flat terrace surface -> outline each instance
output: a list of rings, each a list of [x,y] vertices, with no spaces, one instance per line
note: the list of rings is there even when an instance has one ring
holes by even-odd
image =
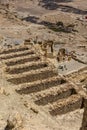
[[[67,75],[77,71],[87,66],[87,65],[74,60],[73,58],[71,61],[67,61],[59,63],[57,63],[58,71],[59,73],[63,75]],[[64,70],[58,68],[60,67],[58,66],[64,66],[65,64],[66,68],[62,69]]]
[[[54,46],[54,51],[55,53],[53,54],[57,56],[58,52],[60,48],[64,48],[66,51],[68,53],[72,51],[75,51],[75,54],[74,54],[76,57],[76,59],[72,58],[69,62],[67,59],[67,57],[65,61],[60,61],[59,63],[56,59],[55,61],[55,58],[51,59],[51,60],[55,65],[58,70],[58,72],[62,75],[67,75],[80,70],[81,69],[87,67],[87,45],[84,41],[83,43],[75,43],[77,44],[74,43],[71,45],[63,43],[58,44],[57,42]],[[66,66],[63,70],[58,67],[60,66],[64,66],[65,65]]]

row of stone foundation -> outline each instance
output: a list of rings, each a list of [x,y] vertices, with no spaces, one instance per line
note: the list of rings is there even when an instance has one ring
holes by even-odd
[[[75,86],[74,86],[63,77],[61,77],[55,72],[55,68],[52,68],[47,60],[43,61],[41,57],[37,54],[36,53],[34,49],[33,50],[26,46],[23,47],[17,47],[2,51],[0,54],[0,57],[6,65],[6,69],[5,69],[7,74],[6,75],[7,81],[11,82],[13,84],[18,85],[18,89],[16,89],[16,92],[20,94],[33,94],[35,104],[43,106],[47,106],[47,109],[52,116],[54,116],[67,113],[68,112],[73,111],[77,109],[82,107],[83,101],[84,101],[82,95],[81,97],[75,89]]]

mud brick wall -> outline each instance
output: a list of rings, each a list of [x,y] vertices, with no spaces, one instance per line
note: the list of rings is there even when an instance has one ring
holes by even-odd
[[[5,59],[3,60],[14,58],[21,56],[23,56],[35,54],[33,50],[24,50],[23,52],[21,51],[14,53],[14,52],[6,54],[2,54],[0,55],[0,59]]]
[[[41,70],[38,70],[24,74],[22,72],[22,76],[20,73],[18,76],[16,75],[12,78],[8,79],[8,81],[14,83],[15,84],[19,84],[28,82],[32,82],[38,80],[44,79],[50,77],[54,77],[52,76],[58,75],[52,71],[54,70],[51,70],[49,67],[45,69],[40,71]]]
[[[49,80],[45,79],[42,81],[37,81],[37,84],[35,80],[35,83],[34,81],[32,85],[28,84],[28,83],[24,85],[19,86],[21,87],[16,91],[19,92],[21,94],[27,94],[35,92],[41,92],[39,91],[44,90],[50,88],[54,86],[56,86],[60,84],[62,84],[62,82],[67,82],[62,79],[63,78],[57,77],[52,77],[51,75],[51,79],[47,79]],[[39,94],[39,96],[40,96],[40,95]]]
[[[9,67],[6,68],[6,72],[8,72],[10,74],[15,74],[22,73],[28,71],[34,70],[47,67],[48,66],[46,62],[40,62],[42,61],[38,62],[39,61],[35,62],[27,63],[21,65],[17,65]]]
[[[0,53],[1,54],[7,54],[11,53],[15,52],[13,53],[20,51],[28,50],[29,48],[25,46],[21,47],[23,46],[20,46],[16,48],[12,48],[7,50],[7,49],[1,52]]]
[[[82,126],[80,130],[87,130],[87,99],[85,99],[84,108],[84,112],[83,117]]]
[[[60,99],[66,98],[72,95],[73,93],[74,95],[73,91],[76,91],[72,88],[70,88],[72,87],[68,85],[63,88],[59,88],[57,85],[57,88],[55,87],[54,86],[53,91],[50,91],[46,92],[46,90],[43,94],[43,92],[38,95],[39,100],[38,98],[37,101],[35,101],[36,104],[41,105],[46,105],[46,104],[54,102]],[[58,91],[57,89],[58,87]]]
[[[16,64],[24,64],[25,62],[29,62],[36,61],[40,59],[37,55],[36,57],[36,54],[32,55],[33,56],[29,55],[31,56],[26,56],[20,57],[13,59],[15,58],[5,61],[5,64],[8,66],[12,66]]]
[[[59,102],[52,106],[50,113],[53,117],[54,116],[64,114],[68,112],[73,111],[79,108],[81,108],[82,102],[82,97],[80,97],[80,96],[76,94],[76,95],[71,96],[69,99],[66,99],[60,102]]]

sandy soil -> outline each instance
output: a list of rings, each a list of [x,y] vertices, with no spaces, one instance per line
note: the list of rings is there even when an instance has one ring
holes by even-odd
[[[32,40],[36,40],[37,35],[38,37],[38,41],[53,40],[55,44],[55,53],[57,54],[60,47],[66,48],[69,51],[75,51],[79,54],[80,53],[84,54],[85,60],[86,62],[87,60],[87,22],[84,18],[87,13],[87,1],[85,0],[84,1],[80,0],[72,0],[71,2],[67,2],[62,0],[57,2],[51,2],[52,4],[51,5],[43,0],[41,0],[40,5],[38,1],[39,0],[28,1],[30,0],[21,0],[17,1],[10,1],[10,8],[9,10],[5,8],[3,9],[1,5],[0,6],[0,51],[5,48],[7,48],[11,45],[12,46],[24,43],[24,40],[28,38],[32,38]],[[12,118],[13,117],[18,115],[19,120],[18,125],[20,121],[22,125],[21,126],[21,127],[14,129],[17,130],[70,130],[79,130],[81,126],[83,115],[83,109],[78,109],[73,112],[70,112],[66,114],[60,116],[52,117],[48,112],[47,114],[46,108],[41,107],[35,104],[33,101],[34,100],[32,94],[22,95],[19,94],[14,90],[19,87],[8,82],[7,82],[6,78],[5,67],[1,59],[0,64],[0,130],[6,130],[5,128],[7,124],[7,120],[9,119],[9,114]],[[47,22],[48,24],[52,23],[54,24],[59,21],[63,21],[64,25],[75,24],[75,28],[76,32],[67,33],[63,32],[57,32],[52,30],[45,24],[43,23]],[[72,66],[76,64],[75,68],[73,68],[74,72],[75,70],[78,71],[78,65],[80,69],[82,67],[87,66],[87,65],[80,64],[75,61],[73,63],[71,60],[71,64],[69,63],[67,67],[71,66],[70,67],[68,71],[63,71],[59,70],[61,75],[72,71]],[[54,64],[54,62],[57,69],[59,65],[57,62],[54,57],[54,59],[50,59],[51,63]],[[77,79],[77,76],[75,80],[71,80],[71,78],[68,79],[76,83]],[[85,50],[83,47],[81,46],[85,46]]]

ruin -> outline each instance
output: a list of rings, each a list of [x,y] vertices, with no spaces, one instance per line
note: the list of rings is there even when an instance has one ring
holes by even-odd
[[[46,111],[48,110],[51,115],[54,116],[67,113],[68,112],[73,111],[79,108],[80,108],[81,110],[84,99],[83,101],[84,97],[85,99],[84,95],[80,95],[79,91],[83,91],[81,90],[77,91],[76,87],[70,83],[63,77],[59,76],[52,65],[49,64],[48,60],[45,61],[43,57],[42,59],[42,56],[36,53],[36,49],[35,51],[33,45],[24,46],[26,45],[22,46],[23,47],[17,46],[16,48],[12,48],[7,50],[3,50],[0,54],[0,58],[6,66],[5,70],[6,74],[6,77],[7,81],[12,83],[13,84],[18,85],[18,89],[16,89],[16,92],[20,94],[30,94],[35,93],[33,96],[33,97],[35,101],[34,101],[36,105],[47,106],[47,110],[45,109]],[[61,49],[60,52],[60,54],[65,56],[65,49]],[[15,51],[17,52],[15,55]],[[32,48],[33,46],[33,50]]]
[[[54,48],[54,42],[51,40],[47,40],[49,41],[46,41],[42,43],[43,42],[39,42],[37,43],[41,46],[41,50],[44,52],[44,56],[47,57],[48,52],[49,54],[48,50],[50,50],[50,52],[53,56]]]
[[[87,11],[87,1],[77,0],[29,0],[0,0],[0,130],[87,130],[87,17],[86,19]]]

